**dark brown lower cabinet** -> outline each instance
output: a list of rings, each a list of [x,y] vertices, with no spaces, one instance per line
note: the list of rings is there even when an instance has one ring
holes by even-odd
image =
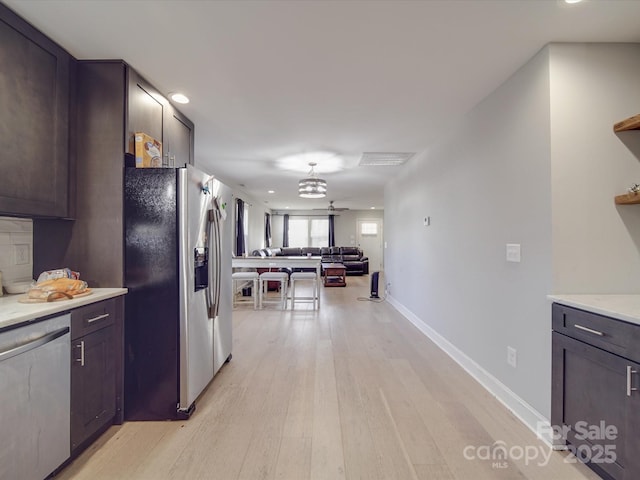
[[[631,480],[640,478],[640,379],[640,364],[607,350],[606,344],[614,338],[617,327],[628,328],[631,324],[562,306],[554,307],[554,330],[552,337],[552,422],[558,444],[565,443],[570,451],[604,478]],[[625,352],[630,350],[617,342],[612,345],[612,349]],[[572,330],[581,339],[571,338]],[[591,335],[598,347],[589,343]]]
[[[120,362],[121,325],[117,300],[113,299],[89,305],[72,311],[71,370],[71,448],[72,454],[80,447],[84,448],[111,424],[116,423],[119,397],[118,378],[122,363]]]
[[[109,326],[81,338],[74,340],[74,362],[71,375],[72,394],[71,425],[71,446],[72,450],[77,448],[94,433],[101,429],[106,423],[110,423],[115,413],[115,364],[113,354],[113,338],[114,326]]]

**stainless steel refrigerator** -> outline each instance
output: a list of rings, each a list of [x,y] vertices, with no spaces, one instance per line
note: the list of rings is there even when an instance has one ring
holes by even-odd
[[[125,168],[125,284],[129,291],[126,300],[125,353],[125,420],[156,420],[189,418],[194,409],[196,400],[223,364],[231,359],[232,333],[231,254],[232,221],[227,218],[227,210],[231,210],[231,190],[214,177],[188,165],[183,168]]]

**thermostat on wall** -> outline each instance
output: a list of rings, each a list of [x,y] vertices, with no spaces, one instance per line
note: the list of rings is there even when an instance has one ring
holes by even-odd
[[[506,244],[506,260],[509,262],[521,262],[521,244]]]

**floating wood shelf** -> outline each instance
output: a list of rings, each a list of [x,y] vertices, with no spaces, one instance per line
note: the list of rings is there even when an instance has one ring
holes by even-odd
[[[636,130],[640,129],[640,114],[626,119],[622,121],[618,122],[614,125],[614,132],[618,132],[632,130]]]
[[[615,197],[615,204],[621,205],[640,204],[640,193],[626,193],[628,194],[619,195]]]

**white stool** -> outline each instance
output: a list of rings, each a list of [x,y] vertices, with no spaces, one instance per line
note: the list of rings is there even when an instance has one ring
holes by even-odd
[[[302,302],[313,303],[313,310],[317,309],[318,305],[318,287],[317,274],[314,272],[293,272],[290,277],[291,289],[291,309],[294,309],[295,301]],[[309,297],[309,296],[304,297],[300,296],[296,297],[295,290],[296,283],[301,281],[313,281],[313,296]]]
[[[245,303],[251,300],[236,300],[237,282],[243,282],[252,281],[252,291],[251,295],[255,310],[257,308],[258,292],[258,286],[259,274],[256,272],[236,272],[232,273],[233,289],[233,304],[234,308],[238,303]]]
[[[265,290],[268,286],[268,281],[276,281],[280,282],[280,300],[275,303],[282,303],[282,308],[286,310],[288,274],[284,272],[264,272],[259,275],[259,305],[261,309],[264,303],[274,303],[273,301],[264,300]]]

